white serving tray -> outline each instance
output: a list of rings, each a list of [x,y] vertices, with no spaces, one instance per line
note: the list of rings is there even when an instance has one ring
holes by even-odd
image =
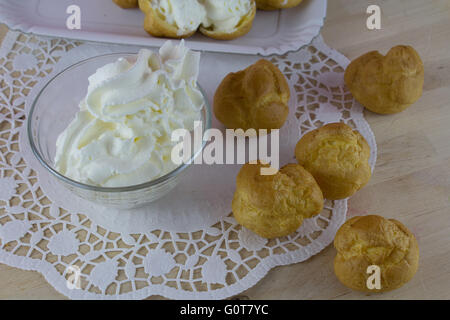
[[[12,29],[29,33],[90,41],[160,47],[166,39],[150,37],[142,28],[144,14],[138,9],[121,9],[110,0],[0,0],[0,21],[7,24]],[[267,55],[276,54],[280,55],[290,51],[297,50],[311,42],[313,38],[319,34],[326,15],[327,0],[304,0],[298,7],[276,11],[258,11],[252,29],[247,35],[231,41],[221,41],[210,39],[198,33],[189,39],[189,45],[192,49],[209,51]],[[67,7],[74,4],[81,8],[81,30],[69,30],[66,26],[66,19],[70,16],[66,12]]]

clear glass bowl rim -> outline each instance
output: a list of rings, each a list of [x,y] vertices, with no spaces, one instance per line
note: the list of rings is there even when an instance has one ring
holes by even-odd
[[[33,153],[41,164],[46,169],[54,176],[66,183],[72,186],[83,189],[97,192],[114,193],[136,191],[157,185],[166,181],[176,176],[187,168],[203,150],[207,142],[203,140],[201,148],[193,154],[188,162],[182,164],[173,170],[158,178],[147,182],[135,185],[119,187],[104,187],[85,184],[74,180],[61,174],[45,161],[34,142],[32,131],[33,128],[32,123],[33,114],[37,103],[40,97],[49,85],[57,78],[65,72],[89,61],[108,56],[117,56],[119,57],[135,55],[138,53],[122,52],[124,53],[112,53],[104,54],[88,58],[80,61],[65,68],[59,72],[47,82],[39,92],[34,100],[29,112],[27,120],[27,129],[28,139]],[[205,121],[203,130],[211,129],[211,111],[209,103],[204,91],[198,83],[196,83],[204,98],[204,107],[206,110]]]

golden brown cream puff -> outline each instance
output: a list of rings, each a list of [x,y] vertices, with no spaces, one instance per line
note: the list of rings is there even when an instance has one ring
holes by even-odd
[[[325,198],[333,200],[347,198],[363,187],[369,180],[371,176],[371,169],[368,161],[370,157],[370,148],[368,144],[361,134],[344,123],[330,123],[307,133],[298,141],[295,150],[295,155],[298,162],[313,175],[320,187],[323,193]]]
[[[247,163],[241,169],[236,180],[236,189],[232,203],[233,214],[238,223],[265,238],[273,238],[287,235],[297,230],[301,225],[304,219],[309,218],[320,213],[324,202],[322,192],[311,174],[298,164],[289,164],[281,168],[275,175],[261,175],[261,168],[269,168],[269,165],[258,163],[253,164]]]
[[[392,290],[400,287],[412,279],[418,268],[419,256],[418,244],[414,236],[403,224],[396,220],[388,219],[375,215],[353,217],[341,226],[334,239],[334,245],[337,251],[334,261],[334,268],[337,278],[346,286],[355,290],[367,292],[383,292]],[[368,266],[378,266],[380,273],[380,288],[371,288],[367,286],[368,278],[374,271],[368,270]]]
[[[256,12],[256,7],[255,0],[231,0],[227,1],[199,0],[139,0],[139,8],[145,13],[144,28],[147,32],[153,36],[159,37],[184,38],[191,36],[199,29],[201,33],[209,37],[221,40],[230,40],[241,36],[250,31]]]
[[[219,40],[231,40],[242,36],[246,34],[251,30],[255,16],[256,12],[256,5],[254,0],[250,0],[249,3],[249,9],[244,15],[234,8],[235,12],[234,15],[239,18],[231,29],[229,26],[229,22],[230,18],[227,18],[223,11],[221,11],[225,9],[229,12],[233,12],[233,7],[231,3],[229,7],[220,9],[217,10],[222,12],[223,17],[219,20],[208,18],[215,15],[207,12],[207,24],[203,23],[199,29],[201,33],[211,38]],[[205,7],[208,9],[208,6]]]
[[[190,17],[186,17],[183,25],[177,25],[174,16],[173,8],[167,4],[167,6],[161,4],[157,1],[147,0],[139,0],[139,9],[145,14],[144,23],[144,28],[146,32],[155,37],[184,38],[192,36],[197,30],[201,21],[198,15],[191,15]],[[192,1],[191,10],[195,12],[197,10],[203,10],[202,6],[199,5],[197,1]]]
[[[418,53],[410,46],[396,46],[389,50],[385,57],[377,51],[371,51],[357,58],[350,63],[346,69],[344,78],[346,85],[356,100],[361,103],[364,107],[376,113],[385,114],[390,114],[400,112],[404,110],[419,99],[422,94],[422,90],[424,81],[424,69],[422,61]]]
[[[241,129],[246,130],[252,128],[256,130],[261,129],[278,129],[282,127],[286,120],[289,112],[288,104],[290,96],[290,91],[286,78],[274,64],[267,60],[262,59],[242,71],[228,74],[223,80],[217,89],[214,98],[214,113],[217,119],[230,129]]]

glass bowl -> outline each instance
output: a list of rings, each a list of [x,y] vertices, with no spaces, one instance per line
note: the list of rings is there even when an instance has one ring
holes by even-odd
[[[122,187],[100,187],[81,183],[63,175],[56,170],[54,161],[56,150],[56,141],[58,136],[69,124],[79,110],[79,103],[86,95],[88,84],[88,77],[94,73],[97,69],[122,57],[132,60],[136,59],[136,54],[126,53],[114,53],[90,58],[75,64],[65,69],[50,80],[39,93],[34,101],[28,116],[28,137],[33,153],[46,170],[59,182],[66,188],[82,198],[105,206],[119,208],[132,208],[142,206],[158,199],[166,194],[176,186],[184,171],[202,151],[206,143],[204,141],[199,149],[193,151],[190,160],[182,164],[172,171],[156,179],[141,184]],[[199,85],[204,98],[204,105],[201,111],[201,119],[204,131],[211,127],[211,113],[207,98]]]

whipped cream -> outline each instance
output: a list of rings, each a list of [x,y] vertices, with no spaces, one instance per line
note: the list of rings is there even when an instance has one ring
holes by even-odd
[[[152,7],[158,10],[165,17],[167,22],[177,26],[179,35],[185,34],[196,30],[201,25],[207,28],[211,27],[220,32],[229,33],[233,32],[243,17],[247,15],[251,9],[251,0],[159,0],[152,0]]]
[[[135,63],[123,58],[100,68],[88,78],[89,84],[86,97],[80,102],[80,109],[75,118],[57,139],[55,161],[56,169],[62,174],[80,182],[96,186],[115,187],[134,185],[150,181],[173,170],[176,166],[171,160],[171,152],[175,143],[171,141],[171,133],[176,129],[193,130],[194,122],[201,119],[201,110],[205,101],[196,83],[198,77],[200,53],[192,51],[185,47],[183,41],[177,46],[168,40],[160,49],[158,54],[146,49],[140,50]]]

